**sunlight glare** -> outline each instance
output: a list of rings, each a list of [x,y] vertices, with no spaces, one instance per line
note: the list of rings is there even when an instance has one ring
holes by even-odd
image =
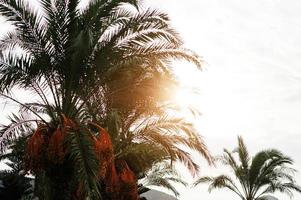
[[[192,100],[191,95],[192,95],[191,92],[184,89],[181,89],[181,88],[177,90],[175,95],[175,99],[176,105],[177,103],[180,107],[185,108],[190,106],[191,104],[191,98]]]
[[[179,109],[180,112],[182,116],[188,120],[196,120],[195,118],[200,112],[200,102],[202,90],[201,92],[200,88],[200,84],[201,76],[202,72],[195,67],[195,66],[190,63],[177,62],[175,65],[174,72],[179,82],[179,87],[175,90],[173,95],[174,103]]]

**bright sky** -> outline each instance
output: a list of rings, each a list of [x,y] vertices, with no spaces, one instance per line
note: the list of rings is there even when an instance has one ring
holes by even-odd
[[[242,135],[251,153],[268,148],[277,148],[293,158],[295,162],[295,168],[301,171],[301,85],[301,2],[297,0],[202,0],[148,0],[147,3],[167,12],[170,16],[175,27],[181,34],[185,41],[187,47],[197,52],[207,62],[206,71],[199,73],[185,65],[177,71],[182,81],[186,84],[200,88],[200,96],[183,96],[182,101],[189,101],[200,109],[202,116],[197,122],[197,126],[213,154],[220,154],[223,148],[233,149],[236,145],[236,135]],[[180,200],[216,200],[235,199],[233,193],[226,191],[213,191],[209,196],[206,186],[193,189],[182,189]],[[204,161],[201,161],[203,168],[201,176],[218,170],[209,170]],[[280,200],[289,200],[288,196],[276,195]],[[296,179],[301,183],[301,172],[298,172]],[[301,194],[296,194],[293,199],[301,199]]]
[[[295,168],[301,171],[301,158],[299,154],[301,147],[301,69],[300,65],[301,61],[301,2],[297,0],[197,0],[145,0],[147,4],[157,7],[167,12],[171,17],[174,26],[181,34],[185,41],[187,47],[197,52],[207,63],[205,72],[198,72],[190,66],[184,66],[176,70],[184,84],[200,88],[200,96],[191,96],[184,94],[191,98],[181,100],[195,105],[201,110],[202,116],[197,122],[197,126],[213,154],[220,154],[223,148],[233,149],[236,145],[236,138],[238,134],[243,136],[251,153],[268,148],[277,148],[295,159]],[[220,200],[231,199],[236,200],[233,193],[225,191],[213,191],[209,196],[206,185],[195,188],[180,188],[181,194],[180,200]],[[205,162],[201,159],[202,175],[218,171],[208,168]],[[288,200],[288,197],[276,194],[280,200]],[[301,199],[301,194],[296,194],[293,200]],[[296,177],[301,185],[301,172]],[[5,28],[1,27],[0,33]]]

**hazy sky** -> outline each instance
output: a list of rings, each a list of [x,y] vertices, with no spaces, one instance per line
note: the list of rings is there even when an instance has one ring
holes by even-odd
[[[174,26],[181,34],[187,46],[203,57],[207,64],[205,72],[197,72],[191,67],[185,66],[177,70],[184,83],[199,87],[201,94],[190,101],[197,105],[202,113],[202,117],[197,121],[197,125],[212,153],[217,154],[221,153],[224,147],[232,149],[236,146],[236,138],[238,134],[243,136],[249,149],[252,153],[267,148],[277,148],[295,159],[295,168],[301,171],[301,157],[299,153],[301,149],[301,69],[300,65],[301,61],[301,1],[295,0],[180,0],[145,0],[146,4],[153,5],[169,13]],[[179,200],[223,200],[231,199],[236,200],[233,193],[225,191],[214,191],[209,196],[206,186],[201,186],[194,189],[186,188],[180,188],[182,194]],[[208,168],[205,162],[201,161],[203,166],[201,175],[218,171]],[[287,200],[290,198],[276,194],[282,200]],[[301,185],[301,173],[298,173],[297,179]],[[297,200],[301,199],[301,195],[297,194],[293,199]],[[1,25],[0,33],[5,29]]]
[[[148,0],[146,4],[151,4],[169,13],[175,28],[179,31],[186,42],[186,46],[197,52],[207,63],[206,70],[198,74],[186,66],[178,71],[184,83],[200,87],[200,96],[191,101],[200,108],[202,116],[197,123],[199,129],[210,149],[215,154],[221,153],[224,146],[232,150],[236,144],[236,135],[242,135],[251,153],[268,148],[277,148],[295,159],[295,168],[301,171],[301,41],[301,1],[294,0],[186,0]],[[183,189],[181,200],[216,200],[235,199],[231,192],[223,191],[214,191],[209,195],[205,187],[199,187],[195,189]],[[203,176],[208,170],[203,160]],[[280,200],[286,200],[290,198],[276,194]],[[297,173],[297,179],[301,185],[301,173]],[[293,199],[297,200],[301,199],[301,195],[297,193]]]

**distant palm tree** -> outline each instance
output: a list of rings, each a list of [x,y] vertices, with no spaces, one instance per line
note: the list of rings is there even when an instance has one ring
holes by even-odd
[[[225,165],[230,167],[235,177],[238,181],[227,175],[221,175],[213,177],[207,176],[199,178],[194,184],[195,186],[201,183],[209,183],[209,192],[214,189],[219,188],[223,188],[228,189],[238,195],[243,200],[268,200],[267,195],[276,192],[276,191],[288,194],[291,198],[293,195],[292,191],[301,192],[301,187],[297,185],[294,178],[294,174],[296,170],[289,166],[293,164],[293,160],[276,149],[264,150],[259,152],[252,158],[250,158],[246,147],[241,137],[238,137],[238,148],[231,152],[225,149],[224,151],[224,155],[218,158]],[[238,162],[236,159],[234,154],[238,154]]]
[[[156,104],[156,95],[150,95],[153,101],[133,101],[132,95],[139,91],[135,85],[127,85],[122,82],[124,75],[131,75],[131,80],[143,73],[146,78],[149,71],[170,73],[169,63],[175,58],[188,60],[200,66],[200,60],[198,56],[182,47],[182,42],[178,35],[170,26],[169,19],[167,15],[156,10],[138,8],[139,0],[91,0],[86,7],[80,7],[78,0],[39,0],[40,12],[31,5],[30,1],[16,0],[0,0],[0,14],[5,17],[16,28],[0,39],[0,84],[1,96],[21,104],[22,113],[29,112],[36,116],[30,120],[27,114],[12,117],[12,123],[1,130],[0,148],[3,153],[6,149],[8,141],[13,140],[21,135],[29,136],[26,151],[27,169],[34,173],[37,181],[43,190],[39,192],[43,200],[45,195],[52,199],[68,199],[79,194],[92,198],[100,198],[100,183],[104,172],[99,169],[104,162],[101,151],[108,150],[110,157],[114,152],[110,146],[110,139],[106,131],[97,125],[106,126],[107,117],[112,110],[118,108],[120,113],[127,113],[122,117],[130,116],[125,106],[140,103],[139,108],[147,107],[150,103]],[[31,102],[21,103],[10,94],[12,88],[20,88],[33,93],[38,100],[32,98]],[[92,106],[95,101],[102,101],[97,117],[89,111],[97,108]],[[170,155],[184,161],[188,156],[183,153],[177,155],[170,151]],[[184,140],[169,138],[169,142],[178,143]],[[131,171],[125,162],[120,162],[123,167],[127,169],[127,174]],[[123,95],[115,96],[116,91],[124,91]],[[127,177],[125,172],[121,168],[120,173]],[[127,90],[119,90],[126,86]],[[193,146],[185,140],[188,146]],[[120,99],[127,100],[120,103]],[[130,119],[126,124],[131,124]]]

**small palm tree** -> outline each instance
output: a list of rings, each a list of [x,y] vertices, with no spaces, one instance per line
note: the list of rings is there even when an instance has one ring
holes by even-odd
[[[293,160],[276,149],[264,150],[259,152],[252,158],[250,158],[246,147],[241,137],[238,137],[238,148],[231,152],[225,149],[223,156],[217,158],[225,165],[230,167],[237,181],[229,176],[227,175],[221,175],[214,177],[207,176],[199,178],[194,184],[195,186],[201,183],[209,183],[209,192],[214,189],[221,188],[229,189],[236,194],[243,200],[264,200],[268,198],[265,195],[273,193],[277,191],[288,194],[291,198],[293,195],[292,191],[301,192],[301,188],[296,183],[294,177],[295,170],[289,166],[293,164]],[[237,161],[235,157],[236,153],[239,156]]]
[[[0,171],[0,199],[9,199],[14,200],[18,199],[29,198],[33,196],[33,184],[32,186],[33,179],[25,176],[23,164],[24,149],[25,143],[25,138],[18,138],[14,143],[10,145],[11,151],[5,154],[0,155],[0,161],[6,161],[5,164],[12,169]]]
[[[31,179],[24,176],[11,171],[0,171],[0,180],[1,184],[0,189],[0,198],[3,199],[18,200],[22,198],[23,197],[29,197],[31,196],[33,192],[33,188],[31,183],[32,181]]]

